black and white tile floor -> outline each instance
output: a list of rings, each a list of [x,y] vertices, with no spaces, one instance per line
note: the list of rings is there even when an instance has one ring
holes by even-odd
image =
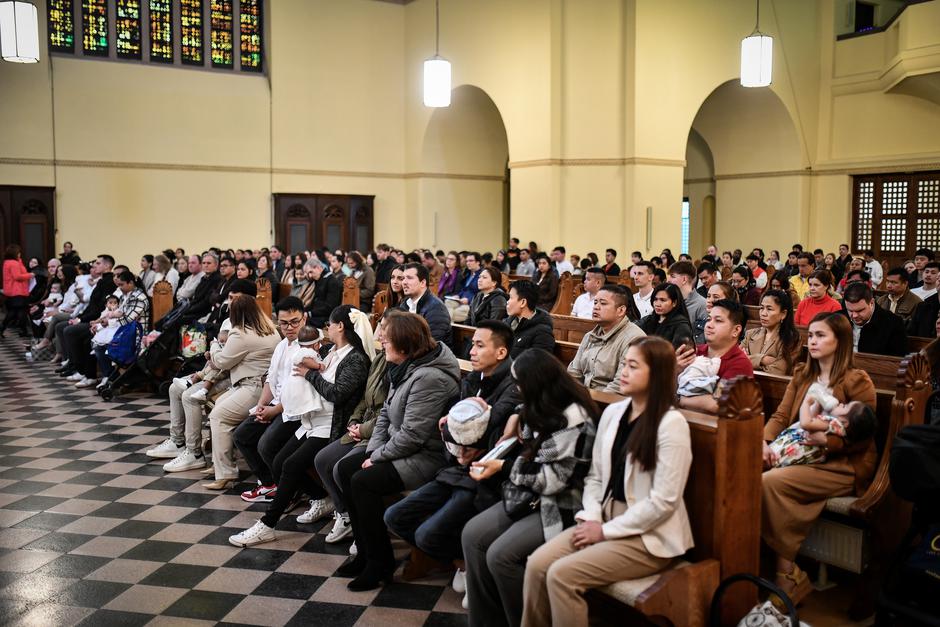
[[[346,589],[347,579],[332,576],[336,568],[346,560],[348,544],[326,545],[323,540],[333,520],[300,526],[291,515],[281,522],[277,542],[241,550],[226,543],[228,536],[255,523],[265,505],[244,503],[237,494],[253,485],[253,477],[223,494],[202,489],[198,471],[165,475],[160,462],[147,458],[142,451],[167,437],[168,404],[164,399],[134,394],[105,403],[91,391],[77,390],[54,374],[50,365],[25,363],[21,340],[10,333],[0,343],[0,625],[231,625],[417,625],[433,626],[466,625],[466,616],[446,576],[414,583],[396,582],[380,590],[355,594]]]

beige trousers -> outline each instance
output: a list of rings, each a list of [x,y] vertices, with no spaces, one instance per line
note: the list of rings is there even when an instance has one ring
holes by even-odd
[[[237,479],[239,475],[235,461],[233,435],[234,430],[248,415],[248,411],[257,404],[262,389],[260,377],[249,382],[243,382],[229,390],[218,399],[209,416],[212,441],[212,455],[216,480],[229,479]]]
[[[588,590],[620,581],[645,577],[660,571],[672,563],[673,558],[662,558],[650,555],[639,536],[603,541],[578,551],[570,543],[576,527],[571,527],[543,545],[529,556],[525,571],[523,627],[541,627],[552,625],[559,627],[588,627],[588,608],[583,595]]]

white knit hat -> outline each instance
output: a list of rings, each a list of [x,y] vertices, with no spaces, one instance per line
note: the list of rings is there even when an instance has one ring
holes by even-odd
[[[486,434],[489,425],[490,407],[484,407],[474,399],[465,399],[455,404],[448,413],[445,432],[456,444],[467,446],[477,444]]]

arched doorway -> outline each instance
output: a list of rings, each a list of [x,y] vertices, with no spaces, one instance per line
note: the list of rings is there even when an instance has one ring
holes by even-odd
[[[463,85],[453,89],[451,106],[434,110],[430,117],[423,140],[418,195],[420,240],[437,248],[450,249],[473,248],[495,250],[504,246],[508,227],[508,140],[502,117],[493,101],[483,90],[471,85]]]
[[[723,250],[738,248],[749,250],[754,247],[788,249],[791,243],[804,240],[809,229],[807,223],[809,178],[803,168],[805,164],[804,151],[798,131],[785,105],[772,89],[742,88],[736,79],[722,84],[706,98],[695,117],[690,130],[687,146],[684,191],[690,202],[690,252],[693,257],[700,256],[709,244],[716,244]],[[713,207],[713,217],[709,215],[709,206]]]

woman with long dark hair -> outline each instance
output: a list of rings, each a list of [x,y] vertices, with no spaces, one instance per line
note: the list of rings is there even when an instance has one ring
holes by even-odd
[[[830,498],[860,494],[866,489],[874,473],[878,453],[873,437],[849,446],[841,436],[825,435],[826,462],[776,467],[777,457],[769,445],[783,430],[799,420],[801,407],[814,408],[813,399],[807,393],[811,384],[819,383],[842,404],[859,401],[874,409],[876,401],[875,387],[865,370],[854,368],[852,327],[847,317],[839,313],[819,314],[810,324],[808,332],[808,351],[806,362],[797,367],[780,404],[764,428],[763,456],[765,472],[762,479],[762,538],[776,555],[776,582],[796,605],[813,590],[808,577],[794,562],[800,546]]]
[[[646,336],[629,347],[620,377],[620,392],[629,399],[612,404],[603,412],[594,442],[590,472],[585,479],[581,510],[575,516],[577,523],[541,546],[528,558],[525,573],[523,626],[553,625],[588,626],[588,609],[583,592],[622,580],[642,578],[659,572],[694,545],[683,495],[692,459],[689,427],[683,415],[672,406],[676,391],[676,360],[673,345],[660,338]]]
[[[789,375],[792,371],[795,360],[799,353],[801,340],[799,332],[795,327],[793,305],[789,295],[782,290],[769,290],[762,296],[759,313],[760,327],[745,331],[742,348],[751,360],[754,370],[776,374]]]
[[[654,335],[670,341],[676,349],[681,345],[693,342],[694,336],[692,325],[690,321],[682,294],[678,287],[670,283],[662,283],[654,288],[651,297],[654,312],[641,319],[638,326],[649,336]]]
[[[761,291],[756,287],[751,270],[745,264],[734,268],[732,272],[731,283],[738,293],[738,300],[743,305],[755,306],[760,304]]]
[[[599,412],[587,389],[568,375],[560,361],[543,349],[531,349],[519,355],[510,368],[523,400],[519,415],[521,454],[509,465],[499,458],[483,462],[481,480],[511,468],[503,488],[503,500],[480,513],[468,522],[462,533],[462,544],[467,567],[466,580],[470,626],[518,625],[522,617],[523,583],[526,560],[534,550],[575,524],[575,514],[581,503],[581,492],[590,463],[590,453],[595,434],[595,421]]]
[[[437,287],[437,294],[438,298],[442,299],[449,295],[456,295],[459,290],[458,286],[459,270],[458,256],[455,251],[451,251],[446,255],[444,263],[444,268]]]
[[[371,312],[375,293],[375,274],[372,268],[365,263],[364,259],[360,253],[356,251],[350,251],[346,257],[346,263],[351,272],[351,276],[357,280],[359,288],[360,310],[367,312]]]
[[[390,280],[388,290],[388,309],[397,308],[405,299],[402,284],[404,276],[404,266],[400,265],[396,265],[392,270],[390,276]]]
[[[387,399],[380,412],[366,450],[367,456],[364,461],[354,456],[344,457],[338,464],[338,475],[358,547],[356,556],[337,570],[337,575],[354,578],[347,586],[356,591],[373,589],[390,580],[396,564],[384,519],[385,497],[419,487],[431,479],[445,463],[444,448],[437,425],[459,393],[460,370],[457,360],[445,345],[434,340],[427,322],[422,316],[401,311],[393,311],[386,317],[383,341],[388,366],[390,385]]]
[[[540,254],[536,261],[536,273],[533,280],[538,288],[539,295],[538,306],[546,311],[550,311],[554,305],[557,298],[559,286],[559,277],[552,265],[550,260],[546,254]]]
[[[485,320],[503,320],[506,316],[506,309],[507,297],[501,286],[502,276],[500,270],[493,266],[487,266],[482,269],[478,278],[478,284],[479,290],[470,303],[468,325],[477,326],[478,322]]]
[[[300,425],[295,434],[275,456],[271,470],[277,489],[276,495],[263,517],[250,528],[229,538],[229,542],[235,546],[246,547],[275,540],[275,526],[300,491],[312,497],[310,510],[298,517],[298,522],[311,523],[333,513],[333,505],[321,481],[307,473],[313,467],[316,455],[332,441],[339,439],[345,431],[347,420],[362,397],[374,349],[371,345],[372,331],[366,315],[347,304],[332,310],[327,330],[329,338],[334,344],[328,355],[321,361],[308,356],[294,368],[294,376],[304,376],[322,398],[322,407],[299,416]],[[362,339],[368,339],[368,354]]]
[[[22,251],[19,245],[11,244],[6,247],[2,269],[3,279],[3,291],[5,298],[6,314],[0,326],[0,338],[11,323],[20,327],[21,335],[28,338],[28,310],[29,284],[35,275],[28,271],[22,261]]]

